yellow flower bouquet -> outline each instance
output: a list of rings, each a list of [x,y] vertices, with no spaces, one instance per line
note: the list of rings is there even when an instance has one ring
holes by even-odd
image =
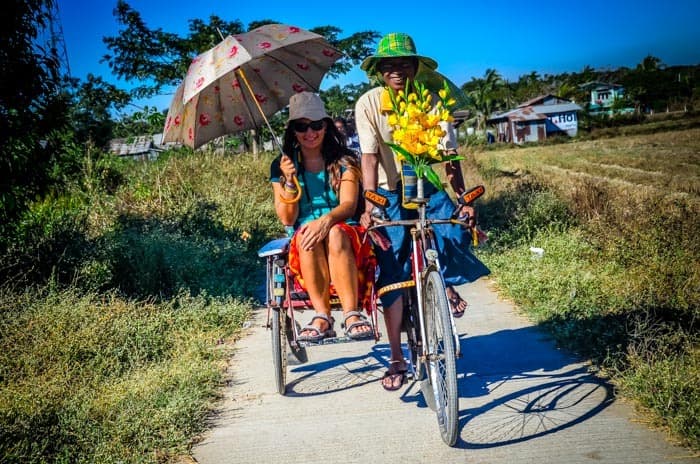
[[[421,82],[413,81],[413,91],[409,92],[408,83],[405,90],[400,90],[394,94],[393,89],[387,89],[390,100],[388,115],[388,123],[393,129],[392,142],[387,142],[396,155],[398,160],[412,168],[421,186],[421,179],[425,178],[439,190],[444,190],[438,174],[433,170],[431,164],[464,159],[458,155],[447,155],[441,139],[447,134],[440,123],[450,123],[454,120],[449,109],[456,101],[451,97],[448,85],[446,81],[438,93],[438,101],[433,105],[433,94]],[[422,189],[417,194],[422,198]]]

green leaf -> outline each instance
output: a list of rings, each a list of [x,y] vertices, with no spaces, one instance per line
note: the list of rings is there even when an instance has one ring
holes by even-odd
[[[425,176],[437,189],[441,191],[444,190],[444,189],[439,177],[432,168],[433,167],[427,166],[425,170]]]
[[[404,156],[407,162],[413,166],[415,166],[417,163],[415,158],[412,154],[402,147],[396,144],[388,142],[385,143],[396,152]]]

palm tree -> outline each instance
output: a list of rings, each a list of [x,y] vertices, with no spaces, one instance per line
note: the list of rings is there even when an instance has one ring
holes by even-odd
[[[471,82],[464,85],[463,88],[470,98],[470,108],[476,116],[477,130],[483,130],[486,125],[486,121],[491,113],[497,109],[500,102],[498,99],[499,90],[505,85],[503,80],[499,73],[494,69],[487,69],[483,78],[473,78]]]

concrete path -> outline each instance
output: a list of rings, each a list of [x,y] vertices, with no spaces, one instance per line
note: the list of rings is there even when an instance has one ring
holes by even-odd
[[[466,315],[457,321],[464,356],[459,360],[460,416],[460,437],[455,448],[446,447],[439,436],[435,415],[426,405],[416,384],[408,384],[398,392],[385,392],[377,381],[387,368],[388,350],[385,337],[380,343],[360,342],[310,348],[308,364],[289,366],[287,396],[277,395],[274,383],[269,332],[264,329],[265,310],[258,310],[247,335],[239,341],[229,369],[231,380],[211,429],[193,450],[193,458],[200,464],[252,463],[261,464],[288,463],[524,463],[531,464],[590,463],[641,464],[678,463],[683,464],[700,463],[688,450],[669,445],[662,434],[648,429],[637,421],[629,405],[614,400],[612,387],[589,374],[586,365],[557,350],[551,341],[490,289],[488,279],[458,288],[471,305]],[[309,312],[302,315],[304,322],[310,318]]]

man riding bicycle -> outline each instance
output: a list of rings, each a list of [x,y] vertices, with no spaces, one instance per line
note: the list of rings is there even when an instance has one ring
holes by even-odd
[[[385,212],[390,220],[411,219],[417,212],[402,205],[402,192],[401,167],[387,143],[392,141],[391,128],[387,120],[389,91],[397,92],[411,86],[421,73],[435,70],[438,64],[432,59],[418,55],[412,38],[405,33],[391,33],[381,39],[375,54],[365,59],[360,67],[372,78],[378,78],[384,85],[371,89],[360,97],[355,108],[356,125],[362,154],[361,163],[364,190],[375,190],[390,200]],[[454,316],[460,318],[466,308],[466,304],[453,287],[472,281],[488,273],[488,269],[469,252],[470,236],[463,228],[439,225],[435,229],[443,275],[447,285],[447,293]],[[407,368],[401,347],[401,331],[403,307],[402,289],[383,293],[381,297],[391,353],[390,366],[382,381],[382,386],[387,390],[398,390],[406,379]],[[399,226],[384,231],[392,243],[388,250],[376,249],[380,272],[376,288],[410,280],[409,232]],[[427,206],[428,218],[447,218],[454,212],[455,206],[445,191],[438,191],[427,183],[425,195],[431,197]],[[451,161],[445,167],[448,179],[455,193],[459,195],[465,190],[462,172],[458,161]],[[456,139],[453,126],[445,123],[446,134],[442,142],[447,154],[456,154]],[[367,228],[371,225],[371,205],[368,201],[360,223]],[[460,215],[469,215],[471,227],[475,225],[475,210],[469,206],[463,206]]]

